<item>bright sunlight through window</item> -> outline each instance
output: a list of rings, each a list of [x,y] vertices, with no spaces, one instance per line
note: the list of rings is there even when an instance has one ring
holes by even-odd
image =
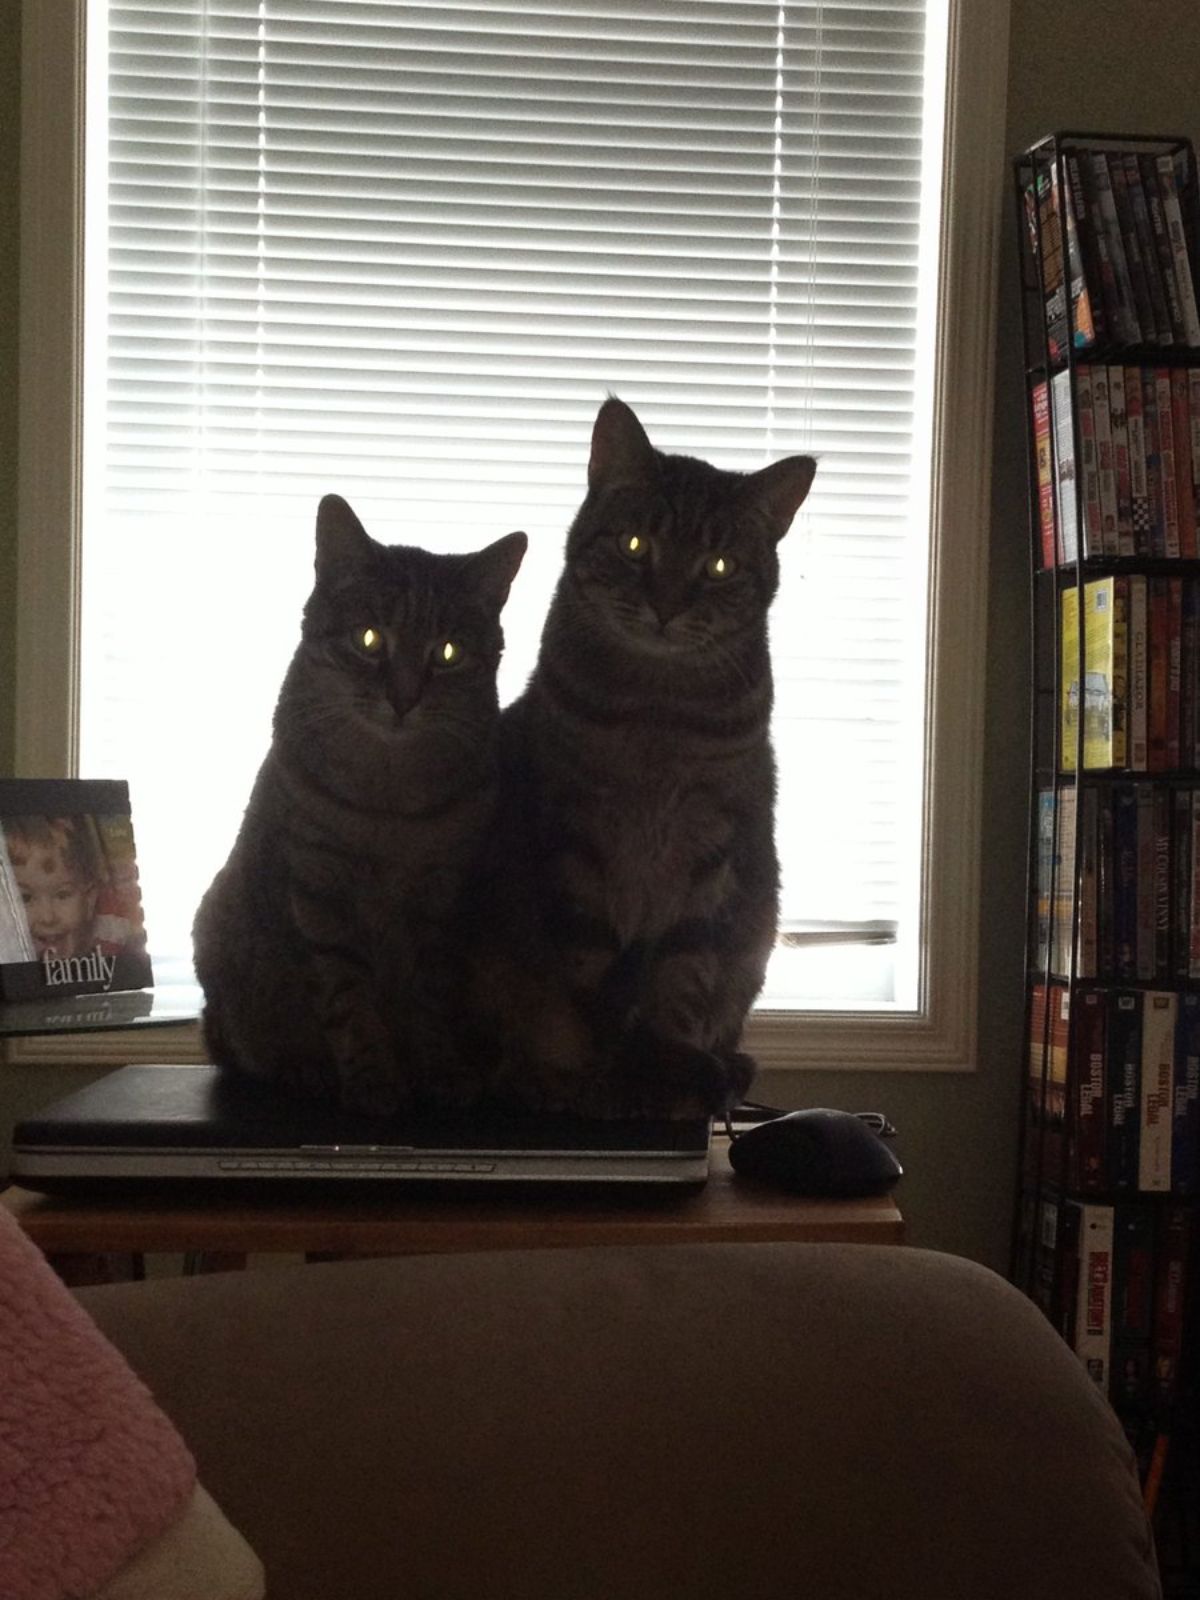
[[[88,9],[87,264],[80,773],[129,778],[153,953],[185,963],[193,908],[231,843],[269,734],[269,717],[311,581],[314,508],[325,491],[343,493],[377,539],[467,551],[523,527],[531,548],[507,609],[502,698],[511,700],[529,673],[568,523],[583,495],[591,419],[610,391],[632,403],[656,445],[746,470],[793,451],[820,458],[814,489],[783,547],[784,575],[772,623],[785,920],[761,1005],[912,1009],[918,969],[932,373],[946,36],[945,0],[597,0],[475,5],[387,0],[94,0]]]

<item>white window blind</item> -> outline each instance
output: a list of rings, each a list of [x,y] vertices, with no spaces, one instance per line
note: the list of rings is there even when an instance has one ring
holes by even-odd
[[[152,950],[186,955],[192,909],[228,849],[269,734],[269,715],[311,580],[313,515],[321,493],[341,491],[377,538],[469,550],[521,526],[532,544],[507,610],[502,699],[517,693],[532,663],[566,528],[582,496],[591,419],[609,391],[632,403],[656,444],[746,470],[796,450],[820,457],[816,486],[784,545],[784,577],[773,620],[785,926],[802,948],[779,951],[766,1003],[914,1005],[923,753],[929,401],[921,374],[939,219],[931,217],[926,14],[938,1],[542,0],[519,6],[380,0],[114,0],[89,6],[88,271],[80,773],[130,779]]]

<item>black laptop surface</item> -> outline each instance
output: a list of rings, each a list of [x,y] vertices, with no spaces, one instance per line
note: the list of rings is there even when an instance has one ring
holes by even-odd
[[[324,1185],[366,1181],[453,1184],[518,1181],[540,1183],[699,1184],[707,1177],[710,1127],[706,1121],[585,1122],[571,1119],[376,1119],[344,1113],[205,1066],[126,1066],[20,1122],[14,1132],[12,1178],[25,1187],[55,1191],[93,1189],[111,1184],[287,1182]]]

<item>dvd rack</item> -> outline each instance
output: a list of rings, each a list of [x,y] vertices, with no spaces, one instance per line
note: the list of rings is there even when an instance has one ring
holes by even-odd
[[[1136,1453],[1169,1593],[1193,1592],[1199,1558],[1196,1401],[1200,1334],[1200,333],[1197,305],[1197,176],[1193,146],[1186,137],[1059,133],[1037,142],[1013,162],[1020,251],[1029,489],[1032,714],[1023,1095],[1011,1277],[1045,1311],[1117,1411]]]

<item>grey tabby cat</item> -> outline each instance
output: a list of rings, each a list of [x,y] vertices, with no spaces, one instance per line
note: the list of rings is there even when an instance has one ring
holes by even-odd
[[[451,934],[465,875],[493,816],[496,799],[498,707],[495,676],[503,645],[499,615],[527,546],[524,533],[514,533],[472,555],[441,555],[371,540],[345,501],[331,494],[320,502],[316,533],[316,584],[304,609],[300,643],[284,679],[274,717],[273,737],[229,859],[203,897],[194,925],[196,972],[205,994],[203,1030],[213,1061],[361,1111],[389,1115],[417,1102],[464,1104],[475,1095],[474,1069],[449,1050],[447,1014],[453,1006]]]
[[[816,462],[796,455],[748,475],[654,449],[631,408],[612,398],[599,409],[592,437],[587,496],[568,534],[565,564],[548,614],[536,666],[525,692],[502,716],[503,814],[477,888],[472,981],[477,1050],[497,1055],[496,1093],[512,1105],[606,1117],[717,1113],[744,1094],[755,1064],[737,1049],[743,1024],[763,979],[777,924],[778,868],[773,832],[775,774],[768,729],[773,695],[766,616],[778,582],[777,546],[811,487]]]

